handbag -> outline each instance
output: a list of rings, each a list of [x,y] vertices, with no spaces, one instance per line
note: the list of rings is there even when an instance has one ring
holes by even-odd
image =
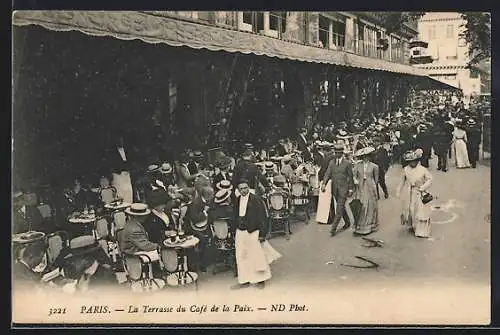
[[[424,205],[430,202],[434,199],[433,195],[428,192],[422,192],[421,195],[421,199]]]

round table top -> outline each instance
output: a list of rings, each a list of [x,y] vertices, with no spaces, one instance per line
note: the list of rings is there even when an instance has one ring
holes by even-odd
[[[131,204],[126,202],[117,203],[111,202],[113,203],[106,204],[103,206],[107,209],[109,209],[116,210],[125,209],[131,206]]]
[[[187,249],[195,247],[199,243],[200,239],[194,236],[188,236],[186,240],[182,242],[171,243],[169,239],[165,239],[163,243],[165,247],[170,248],[174,248]]]
[[[88,224],[93,222],[96,221],[97,218],[95,214],[74,214],[70,216],[68,220],[70,223],[77,224]]]

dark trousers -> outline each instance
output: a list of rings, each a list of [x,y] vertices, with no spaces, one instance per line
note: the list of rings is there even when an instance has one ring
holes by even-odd
[[[330,212],[329,223],[333,215],[332,230],[336,230],[338,226],[341,219],[343,218],[345,223],[347,227],[351,225],[350,220],[345,208],[347,198],[344,196],[340,196],[338,191],[332,188],[332,199],[330,207]],[[337,202],[336,209],[334,203],[333,196]]]
[[[387,198],[388,195],[388,192],[385,179],[386,173],[386,171],[381,169],[379,172],[379,178],[377,186],[377,194],[378,198],[380,198],[379,191],[379,186],[378,188],[379,184]]]
[[[479,158],[479,146],[477,145],[473,145],[469,144],[468,146],[467,144],[467,148],[469,160],[472,166],[472,167],[476,167],[477,162]]]
[[[429,168],[429,164],[430,154],[429,152],[425,152],[422,157],[421,161],[421,165],[427,168]]]
[[[447,170],[448,154],[449,153],[445,152],[443,153],[439,153],[438,156],[438,170],[442,170],[445,171]]]

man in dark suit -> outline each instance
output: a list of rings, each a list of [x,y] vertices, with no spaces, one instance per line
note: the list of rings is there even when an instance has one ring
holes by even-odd
[[[37,207],[37,199],[36,194],[32,193],[28,193],[24,194],[21,192],[17,192],[14,196],[13,207],[13,233],[16,234],[29,231],[29,230],[38,231],[44,231],[43,223],[43,219],[40,212]]]
[[[312,155],[308,147],[307,134],[307,129],[305,128],[301,128],[299,134],[297,141],[297,146],[298,150],[302,152],[302,157],[307,161],[311,159],[312,159]]]
[[[337,203],[335,214],[332,225],[331,236],[335,236],[337,232],[337,227],[342,217],[344,219],[345,225],[342,230],[348,229],[351,225],[350,220],[345,209],[347,197],[352,196],[354,187],[352,163],[343,157],[344,146],[339,143],[334,146],[335,156],[330,162],[324,176],[323,175],[321,188],[323,192],[329,180],[332,180],[332,197],[334,197]]]
[[[225,156],[214,162],[219,171],[213,176],[213,188],[216,189],[216,185],[220,182],[224,180],[226,180],[231,181],[232,179],[231,174],[230,176],[229,169],[231,164],[231,160],[229,157]]]
[[[252,151],[246,150],[243,154],[241,159],[237,162],[232,178],[232,183],[234,187],[237,187],[238,181],[244,176],[248,181],[248,185],[253,192],[255,192],[260,183],[266,189],[270,188],[270,184],[255,163],[252,162]]]
[[[469,160],[471,164],[472,168],[476,168],[479,157],[479,148],[481,141],[481,128],[479,127],[474,119],[469,119],[467,122],[467,137],[468,141],[467,146]]]
[[[447,173],[448,153],[450,149],[451,142],[453,129],[450,128],[443,118],[438,118],[436,124],[434,132],[434,142],[433,147],[435,152],[438,157],[438,167],[437,169]]]
[[[146,204],[135,203],[124,211],[128,215],[129,219],[126,223],[121,237],[120,248],[123,253],[131,255],[137,252],[144,251],[153,251],[158,249],[159,245],[151,241],[147,232],[143,224],[151,213],[151,211]]]
[[[415,139],[414,149],[421,148],[423,151],[421,162],[422,166],[429,168],[429,161],[433,144],[433,137],[427,125],[423,124],[419,126],[419,131]]]
[[[330,161],[336,157],[336,155],[333,149],[335,147],[331,144],[321,146],[319,153],[321,157],[319,161],[320,170],[318,172],[318,179],[319,181],[323,180],[329,165]],[[330,204],[330,209],[329,213],[328,224],[332,224],[336,212],[335,209],[335,204],[333,199]]]
[[[35,284],[39,284],[42,277],[42,272],[44,269],[43,263],[45,252],[45,245],[43,240],[39,240],[19,247],[14,249],[16,254],[12,267],[13,273],[13,285],[23,287],[28,284],[31,288]],[[39,267],[41,269],[35,269]]]
[[[208,211],[212,205],[213,197],[214,199],[213,189],[209,187],[204,187],[197,190],[194,197],[187,210],[185,223],[185,232],[189,235],[195,235],[200,241],[197,247],[199,256],[198,263],[199,267],[202,272],[205,272],[208,264],[209,254],[208,245],[209,247],[209,241],[212,236],[210,228],[208,224]]]
[[[264,242],[269,229],[266,218],[266,212],[263,200],[257,196],[250,193],[249,180],[242,178],[237,183],[238,190],[241,195],[236,201],[234,215],[235,213],[234,221],[236,225],[235,246],[236,258],[238,277],[238,284],[231,288],[240,288],[247,287],[251,284],[257,284],[258,288],[263,288],[266,280],[271,279],[271,273],[270,268],[259,242]]]
[[[377,164],[379,168],[379,178],[377,186],[377,195],[380,200],[379,188],[379,184],[383,191],[385,199],[389,197],[385,179],[385,177],[390,165],[390,158],[387,150],[383,146],[383,140],[377,137],[374,141],[374,145],[376,150],[373,154],[373,163]]]
[[[159,245],[162,245],[166,237],[164,233],[168,230],[175,230],[175,225],[172,218],[165,210],[170,199],[166,191],[162,189],[158,189],[151,192],[148,198],[148,204],[151,209],[152,214],[148,216],[144,222],[143,225],[148,235],[150,241]]]

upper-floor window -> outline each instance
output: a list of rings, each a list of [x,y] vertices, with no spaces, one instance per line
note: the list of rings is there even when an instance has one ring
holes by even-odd
[[[447,24],[446,33],[446,37],[449,38],[453,38],[454,36],[454,29],[453,25],[449,24],[448,26]]]
[[[216,11],[215,14],[215,20],[216,24],[224,26],[236,27],[236,12],[222,11]]]
[[[275,12],[271,11],[270,13],[269,11],[269,29],[271,30],[278,31],[283,34],[286,30],[286,12]]]
[[[340,18],[334,19],[321,15],[319,17],[319,36],[320,46],[326,48],[330,48],[334,46],[342,47],[342,49],[345,45],[346,24],[345,21]]]
[[[429,40],[435,39],[436,37],[436,27],[437,26],[433,25],[429,27],[429,32],[428,37],[429,35]]]

